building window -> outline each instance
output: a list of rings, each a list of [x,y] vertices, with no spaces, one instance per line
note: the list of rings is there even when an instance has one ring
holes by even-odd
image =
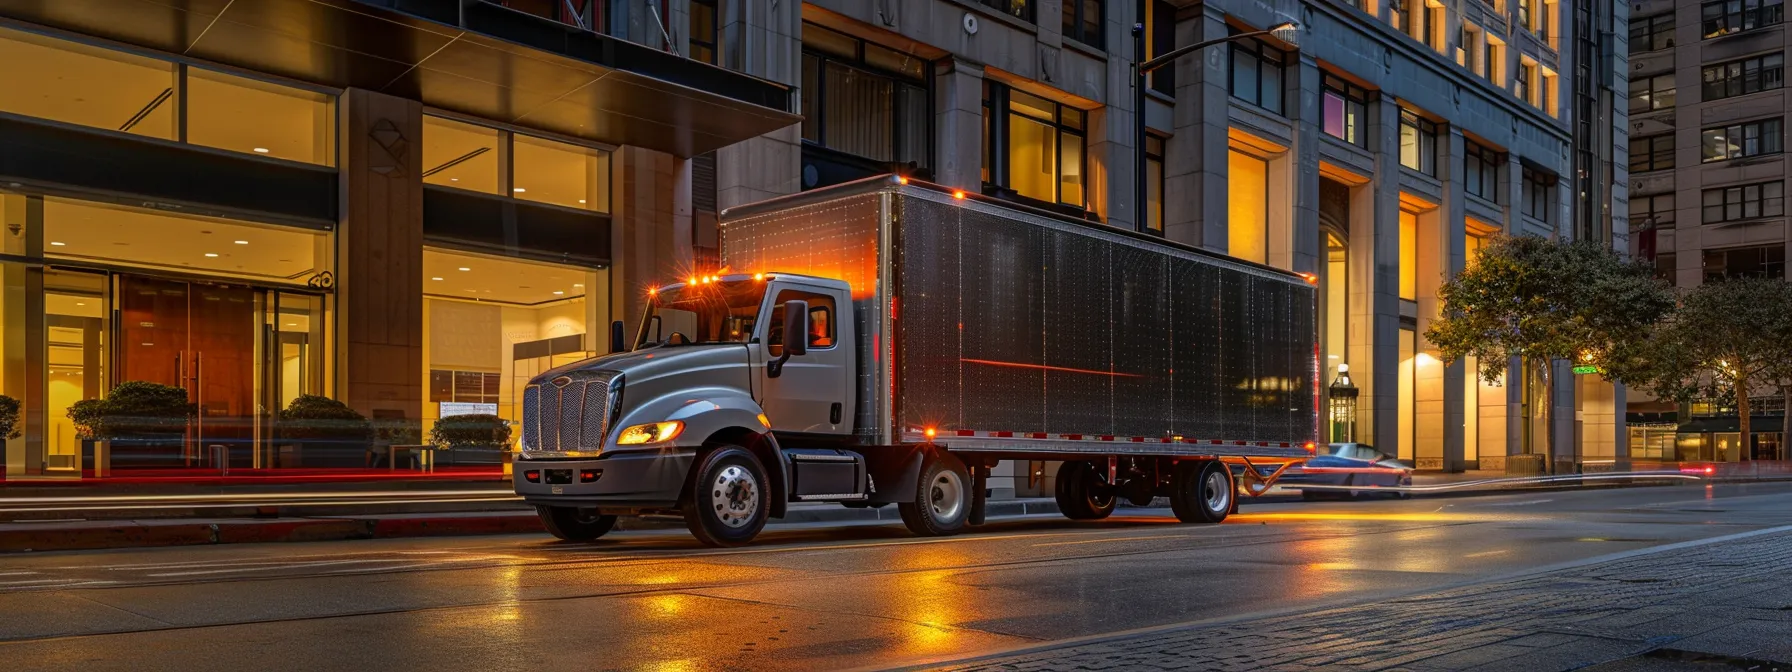
[[[1674,75],[1670,73],[1649,77],[1638,77],[1630,81],[1630,99],[1629,112],[1633,114],[1672,108],[1675,104],[1675,92]]]
[[[1712,38],[1783,23],[1783,9],[1782,0],[1719,0],[1703,3],[1701,14],[1703,37]]]
[[[929,91],[930,62],[914,56],[877,45],[806,22],[803,28],[803,103],[804,107],[803,138],[807,143],[877,162],[912,165],[923,170],[931,167],[931,125],[933,113]]]
[[[1558,74],[1546,67],[1540,69],[1540,87],[1537,100],[1533,103],[1540,107],[1552,117],[1560,117],[1560,107],[1558,98],[1559,86]]]
[[[1727,63],[1703,66],[1702,71],[1702,99],[1708,101],[1783,88],[1783,77],[1784,53],[1776,53]]]
[[[1631,139],[1629,149],[1629,172],[1643,172],[1675,168],[1674,139],[1672,134],[1658,135]]]
[[[1481,72],[1474,60],[1479,57],[1479,51],[1476,46],[1479,29],[1465,20],[1460,26],[1455,55],[1457,64],[1477,74]]]
[[[1231,42],[1231,64],[1230,89],[1232,96],[1278,114],[1283,114],[1283,92],[1285,68],[1289,60],[1286,53],[1260,40],[1247,39]]]
[[[1418,214],[1401,208],[1399,212],[1399,260],[1398,279],[1399,299],[1417,301],[1417,256]]]
[[[1164,229],[1165,204],[1163,196],[1165,192],[1165,164],[1164,155],[1165,139],[1156,135],[1148,135],[1146,141],[1147,179],[1147,230],[1162,233]]]
[[[1506,58],[1507,54],[1504,42],[1489,33],[1486,35],[1485,56],[1486,69],[1485,77],[1494,84],[1502,88],[1506,86],[1507,65]]]
[[[1229,151],[1228,177],[1228,255],[1259,263],[1268,263],[1268,163],[1264,159],[1233,149]]]
[[[1520,26],[1529,31],[1534,29],[1535,21],[1533,15],[1535,0],[1517,0],[1517,16]]]
[[[1105,48],[1104,31],[1104,0],[1062,0],[1062,32],[1065,37],[1099,49]]]
[[[610,212],[610,157],[607,151],[549,139],[523,135],[426,114],[423,120],[423,181],[427,184],[503,196],[575,209]]]
[[[1035,3],[1033,0],[977,0],[979,4],[1030,23],[1034,22],[1034,12],[1033,7]]]
[[[991,186],[1010,190],[1022,197],[1049,204],[1061,204],[1081,210],[1085,208],[1085,151],[1087,120],[1085,111],[1025,93],[985,79],[985,115],[997,122],[993,128],[986,127],[985,156],[996,160]]]
[[[1366,145],[1364,126],[1368,96],[1367,91],[1338,77],[1326,74],[1323,78],[1321,124],[1324,132],[1347,142],[1361,146]]]
[[[1750,277],[1781,279],[1785,278],[1785,246],[1780,243],[1766,246],[1721,250],[1706,250],[1703,254],[1703,269],[1706,282],[1720,281],[1727,278]]]
[[[1707,224],[1746,220],[1765,217],[1779,217],[1784,215],[1783,181],[1768,182],[1702,190],[1702,222]]]
[[[1522,170],[1523,183],[1521,188],[1522,214],[1541,221],[1548,222],[1548,193],[1556,178],[1552,176],[1526,168]]]
[[[1674,14],[1668,13],[1645,18],[1633,19],[1630,23],[1630,51],[1634,53],[1654,51],[1672,48],[1674,44]]]
[[[482,372],[432,369],[430,373],[430,402],[486,404],[493,407],[494,413],[501,399],[500,386],[503,374]]]
[[[1166,0],[1155,0],[1148,6],[1147,23],[1147,32],[1151,37],[1147,59],[1168,53],[1175,49],[1175,7]],[[1149,84],[1151,89],[1170,96],[1175,96],[1175,63],[1171,62],[1164,65],[1148,74]]]
[[[1671,193],[1657,195],[1633,197],[1631,201],[1632,221],[1638,225],[1639,229],[1672,229],[1675,225],[1675,195]]]
[[[1781,153],[1782,149],[1782,119],[1768,119],[1703,130],[1701,144],[1702,162],[1710,162]]]
[[[1671,286],[1677,286],[1677,255],[1673,253],[1661,253],[1656,255],[1656,277],[1666,281]]]
[[[1400,111],[1400,157],[1401,165],[1427,175],[1436,176],[1435,160],[1436,156],[1437,129],[1436,124],[1403,107]]]
[[[718,65],[719,25],[718,0],[690,0],[689,11],[690,28],[689,39],[690,59]]]
[[[1498,152],[1471,142],[1465,142],[1465,189],[1469,194],[1498,203],[1498,174],[1503,161]]]
[[[1515,92],[1518,97],[1534,106],[1537,104],[1533,97],[1534,91],[1533,77],[1535,76],[1536,66],[1521,59],[1518,69],[1515,85]]]

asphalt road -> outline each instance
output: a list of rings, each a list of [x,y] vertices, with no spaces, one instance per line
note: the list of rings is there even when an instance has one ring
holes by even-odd
[[[565,544],[534,536],[338,542],[0,556],[0,659],[8,670],[273,670],[835,669],[936,663],[1073,638],[1190,621],[1371,602],[1628,551],[1792,524],[1792,483],[1535,492],[1465,498],[1254,504],[1220,526],[1179,526],[1164,511],[1081,524],[1055,518],[1009,519],[948,539],[913,539],[898,525],[780,528],[746,549],[705,550],[681,532],[631,532],[589,544]]]

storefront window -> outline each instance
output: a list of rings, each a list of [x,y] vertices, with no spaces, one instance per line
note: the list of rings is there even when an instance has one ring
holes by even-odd
[[[333,165],[335,144],[333,96],[190,67],[186,81],[187,115],[187,140],[193,144],[320,165]]]
[[[1404,460],[1415,460],[1416,400],[1416,381],[1418,369],[1417,335],[1414,330],[1402,329],[1398,333],[1399,362],[1397,390],[1397,423],[1396,451],[1387,451]]]
[[[423,120],[423,179],[425,183],[492,194],[499,194],[501,173],[499,151],[499,130],[432,116],[425,116]]]
[[[516,198],[572,208],[605,212],[609,211],[609,154],[599,150],[517,134],[513,146],[513,193]]]
[[[514,422],[521,421],[521,393],[532,377],[553,367],[586,358],[608,348],[605,324],[609,321],[608,274],[605,270],[427,248],[424,252],[424,385],[429,394],[423,411],[426,423],[450,415],[473,412],[492,413]]]
[[[43,119],[170,140],[178,139],[175,92],[176,66],[168,62],[13,30],[0,29],[0,62],[9,66],[0,68],[0,111]]]
[[[173,271],[184,274],[201,273],[274,282],[304,284],[325,269],[333,257],[327,233],[300,228],[187,215],[56,197],[43,197],[44,250],[46,258]]]

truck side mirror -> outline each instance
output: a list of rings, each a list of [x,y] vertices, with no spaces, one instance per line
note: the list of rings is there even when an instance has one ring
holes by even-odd
[[[626,351],[625,343],[624,326],[623,321],[618,320],[612,322],[610,328],[610,353],[617,353]]]
[[[806,354],[809,325],[808,305],[806,301],[792,300],[784,303],[784,322],[782,326],[781,338],[783,350],[778,358],[767,363],[767,377],[777,378],[781,375],[783,365],[792,357]]]

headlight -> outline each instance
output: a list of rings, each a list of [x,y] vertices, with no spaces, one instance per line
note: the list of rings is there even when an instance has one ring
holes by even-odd
[[[674,439],[681,433],[684,426],[682,422],[676,421],[644,424],[628,427],[621,432],[617,441],[619,445],[639,445],[664,442]]]

